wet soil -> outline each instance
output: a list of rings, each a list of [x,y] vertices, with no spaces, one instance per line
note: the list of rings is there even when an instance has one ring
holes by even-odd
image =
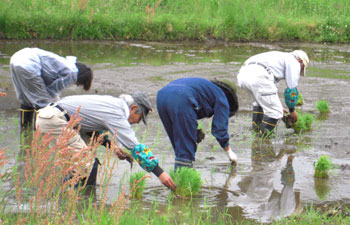
[[[227,211],[235,218],[246,218],[267,222],[299,211],[306,204],[329,204],[341,202],[350,205],[350,177],[349,173],[350,141],[350,107],[349,103],[350,83],[349,79],[333,79],[331,74],[341,74],[350,77],[350,46],[337,46],[291,43],[282,43],[268,44],[264,43],[228,44],[221,43],[217,45],[194,43],[135,43],[113,42],[6,42],[0,43],[0,90],[8,93],[7,97],[0,99],[1,133],[0,148],[5,147],[11,150],[9,154],[12,159],[8,166],[15,164],[15,157],[19,150],[19,136],[17,112],[18,104],[12,84],[9,69],[9,57],[16,51],[27,46],[36,46],[56,52],[62,55],[77,55],[78,59],[93,66],[95,77],[92,90],[88,94],[105,94],[116,96],[140,90],[148,92],[155,107],[156,95],[158,90],[174,79],[185,77],[222,78],[236,82],[236,75],[243,61],[251,55],[261,52],[273,50],[288,51],[299,48],[306,50],[310,56],[311,62],[307,72],[310,76],[302,77],[298,87],[304,98],[304,103],[299,110],[313,114],[315,118],[310,132],[297,135],[290,129],[286,129],[281,121],[278,125],[277,136],[269,143],[257,143],[250,132],[251,114],[251,99],[245,91],[238,89],[240,108],[239,113],[230,120],[229,132],[231,137],[230,142],[240,161],[236,169],[231,169],[227,157],[216,141],[210,134],[210,118],[202,121],[207,135],[198,147],[194,167],[201,173],[204,184],[202,192],[191,204],[202,209],[207,205],[211,205],[221,212]],[[137,135],[142,142],[150,146],[166,172],[173,168],[174,156],[170,143],[155,109],[149,117],[149,125],[138,124],[135,128]],[[147,188],[141,201],[146,209],[155,201],[159,202],[160,207],[167,207],[170,192],[162,186],[155,176],[147,180]],[[120,185],[127,182],[130,173],[142,170],[136,165],[131,172],[129,163],[120,161],[115,172],[108,194],[112,202],[120,191]],[[315,179],[313,165],[321,155],[328,155],[335,165],[328,180]],[[320,98],[328,101],[331,112],[325,116],[319,115],[315,105]],[[75,94],[87,94],[75,86],[63,91],[63,96]],[[285,84],[283,80],[278,84],[279,94],[282,100]],[[174,207],[181,212],[181,204],[174,201]],[[317,74],[327,74],[327,77],[317,77]],[[98,155],[103,160],[103,150]],[[98,196],[99,185],[95,190]]]

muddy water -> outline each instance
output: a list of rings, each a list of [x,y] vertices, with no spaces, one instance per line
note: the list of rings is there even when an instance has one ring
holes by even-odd
[[[330,204],[338,202],[349,204],[350,188],[350,150],[349,105],[350,83],[348,79],[335,79],[331,77],[350,77],[350,45],[338,46],[291,43],[277,43],[273,44],[255,43],[238,44],[208,43],[201,44],[193,43],[71,42],[54,42],[50,41],[30,42],[2,42],[0,44],[0,91],[6,91],[8,96],[0,99],[0,148],[6,147],[12,160],[7,166],[11,167],[15,162],[15,158],[19,151],[19,136],[17,112],[18,104],[11,81],[9,69],[9,57],[18,50],[24,47],[39,47],[64,55],[76,55],[80,61],[85,62],[93,66],[95,77],[91,94],[108,94],[116,96],[140,90],[149,92],[154,106],[157,90],[176,78],[195,76],[210,79],[215,77],[229,79],[236,82],[236,75],[243,61],[251,55],[270,50],[290,51],[297,48],[306,50],[312,60],[307,71],[308,76],[302,78],[298,87],[304,98],[304,104],[299,110],[315,115],[312,131],[298,136],[279,123],[277,132],[278,136],[269,143],[257,143],[250,134],[251,100],[247,93],[239,88],[240,112],[230,120],[230,128],[231,144],[239,159],[238,168],[231,170],[225,154],[210,134],[210,119],[202,120],[206,133],[206,137],[197,150],[195,168],[201,173],[204,183],[201,194],[192,201],[192,207],[205,211],[208,205],[214,206],[216,214],[226,212],[232,215],[234,220],[253,219],[262,222],[268,222],[301,210],[304,205],[309,203],[320,204]],[[144,143],[150,146],[159,159],[161,165],[165,171],[171,170],[174,162],[174,156],[171,146],[155,109],[149,118],[149,123],[147,127],[142,124],[135,126],[138,137]],[[164,188],[153,174],[147,181],[147,187],[141,202],[145,209],[152,208],[154,202],[158,202],[161,214],[168,204],[169,191]],[[136,165],[131,172],[128,162],[119,162],[115,171],[108,196],[112,203],[120,191],[120,186],[126,183],[131,173],[142,170]],[[335,165],[328,180],[313,179],[313,164],[322,155],[329,155]],[[331,113],[327,116],[320,116],[315,108],[316,100],[326,99],[330,105]],[[185,201],[176,199],[172,203],[175,213],[181,215]],[[75,86],[64,91],[63,95],[86,94]],[[281,98],[285,85],[282,80],[278,85]],[[95,189],[99,201],[99,185]],[[103,150],[98,155],[103,160]]]

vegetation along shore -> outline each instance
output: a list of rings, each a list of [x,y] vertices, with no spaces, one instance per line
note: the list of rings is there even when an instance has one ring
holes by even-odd
[[[147,1],[133,0],[64,0],[60,1],[34,0],[0,0],[0,39],[38,39],[101,40],[133,40],[162,41],[197,40],[201,41],[212,40],[235,41],[294,41],[313,42],[350,43],[350,18],[347,14],[350,10],[350,2],[346,0],[331,0],[327,1],[317,0],[213,0],[151,0]]]

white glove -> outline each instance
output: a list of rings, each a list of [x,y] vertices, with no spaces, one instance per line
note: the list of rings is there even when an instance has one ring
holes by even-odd
[[[232,164],[237,165],[237,157],[235,153],[233,152],[231,148],[228,148],[230,149],[226,151],[228,157]]]

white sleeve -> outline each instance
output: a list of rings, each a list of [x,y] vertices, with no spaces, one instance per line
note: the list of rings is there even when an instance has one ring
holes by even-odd
[[[286,62],[285,72],[285,76],[287,87],[291,89],[296,88],[298,85],[299,80],[300,76],[300,64],[298,63],[299,62],[295,60],[291,62]]]

